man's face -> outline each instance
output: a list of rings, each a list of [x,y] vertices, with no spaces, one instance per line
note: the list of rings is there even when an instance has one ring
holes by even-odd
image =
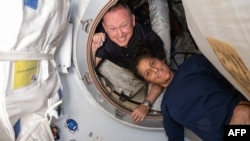
[[[103,23],[102,23],[104,28],[111,40],[117,44],[122,47],[127,47],[128,43],[131,38],[133,34],[133,30],[135,25],[135,16],[131,14],[124,8],[118,8],[120,9],[116,9],[105,14],[105,15],[103,18]]]

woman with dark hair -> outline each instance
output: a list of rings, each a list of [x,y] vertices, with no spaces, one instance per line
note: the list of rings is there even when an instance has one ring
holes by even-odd
[[[219,141],[223,140],[224,130],[224,125],[239,125],[250,124],[250,104],[248,100],[228,82],[202,54],[197,54],[190,57],[181,65],[177,71],[172,71],[162,58],[157,55],[162,53],[154,49],[154,44],[145,43],[145,44],[140,45],[144,47],[135,51],[134,64],[134,72],[136,76],[148,82],[156,84],[165,88],[166,89],[161,104],[161,110],[163,114],[164,127],[167,135],[170,141],[175,141],[184,140],[184,127],[192,131],[202,139],[209,141]]]

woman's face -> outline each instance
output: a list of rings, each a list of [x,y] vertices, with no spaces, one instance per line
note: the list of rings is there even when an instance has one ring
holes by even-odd
[[[143,77],[146,81],[160,85],[164,87],[167,87],[171,81],[173,77],[173,71],[171,71],[169,67],[162,61],[158,59],[154,58],[146,57],[147,58],[142,58],[139,62],[137,66],[137,70],[140,75],[143,76]]]

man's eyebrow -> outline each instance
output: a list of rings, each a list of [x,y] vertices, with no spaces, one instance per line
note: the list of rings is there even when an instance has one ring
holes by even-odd
[[[117,27],[114,26],[107,26],[107,29],[113,29]]]

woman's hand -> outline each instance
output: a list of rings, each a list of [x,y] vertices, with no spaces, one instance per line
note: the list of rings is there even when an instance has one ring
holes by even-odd
[[[141,104],[135,108],[131,115],[131,120],[135,123],[143,121],[147,115],[150,109],[150,108],[144,105],[145,104]]]

